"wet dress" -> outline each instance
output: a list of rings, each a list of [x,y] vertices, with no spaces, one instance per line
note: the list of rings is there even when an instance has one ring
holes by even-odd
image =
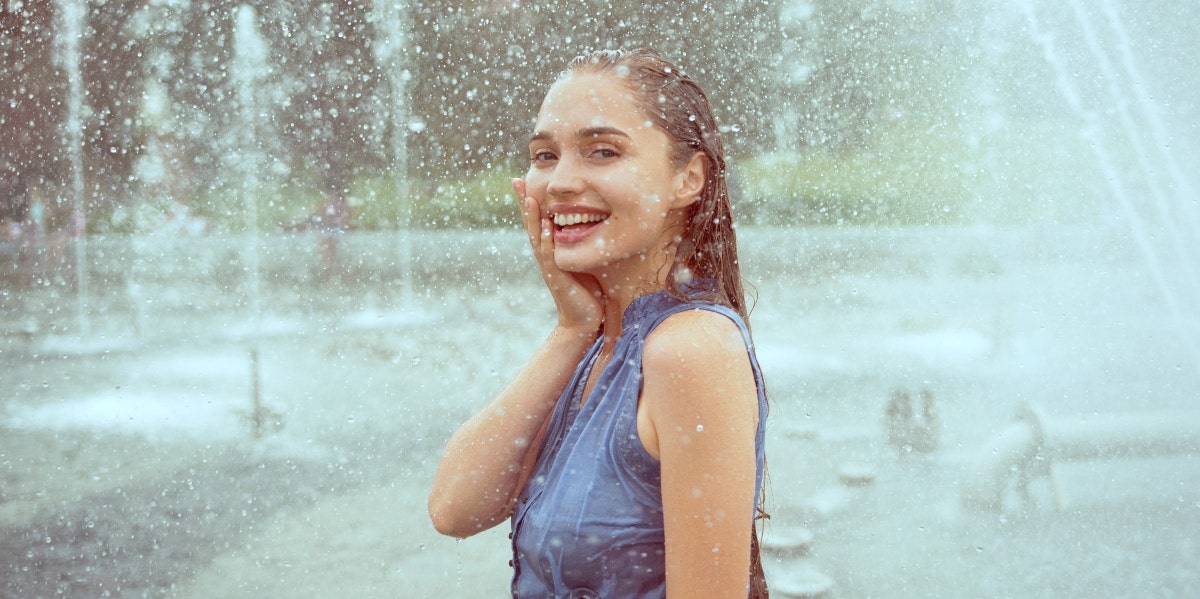
[[[722,305],[682,301],[663,291],[639,297],[625,310],[624,327],[608,366],[602,371],[587,402],[581,406],[583,388],[601,347],[598,339],[577,368],[552,412],[539,459],[512,515],[513,569],[512,596],[522,599],[602,597],[608,599],[665,597],[665,560],[663,511],[660,482],[660,463],[646,452],[637,433],[637,405],[642,383],[642,359],[646,337],[666,318],[683,310],[702,309],[723,314],[736,323],[745,340],[758,391],[759,419],[755,442],[757,458],[756,490],[761,488],[764,463],[765,388],[746,324],[736,312]]]

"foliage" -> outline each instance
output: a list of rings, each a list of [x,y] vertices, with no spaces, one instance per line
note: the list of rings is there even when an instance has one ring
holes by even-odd
[[[782,222],[815,225],[886,225],[925,226],[955,223],[1025,223],[1039,221],[1078,220],[1104,196],[1103,179],[1085,156],[1072,155],[1075,132],[1043,120],[1016,120],[983,135],[952,122],[930,127],[895,127],[874,137],[869,145],[834,151],[828,148],[806,148],[798,151],[769,153],[736,162],[731,171],[738,217],[745,222],[774,225]]]
[[[63,27],[52,0],[0,3],[0,82],[0,104],[5,107],[0,116],[0,216],[19,216],[24,195],[31,187],[62,188],[70,182],[70,164],[60,132],[67,118],[68,90],[67,67],[56,53],[64,46],[54,36]],[[142,2],[135,0],[116,0],[89,3],[78,51],[84,58],[78,66],[86,104],[80,111],[82,133],[81,161],[89,176],[84,200],[98,209],[129,192],[127,183],[143,140],[137,127],[140,104],[129,99],[141,97],[143,41],[118,24],[126,22]]]
[[[24,219],[27,208],[23,196],[28,188],[66,167],[65,156],[58,150],[59,142],[52,133],[57,123],[65,119],[65,107],[59,99],[65,94],[66,81],[56,76],[55,65],[50,50],[53,44],[52,26],[54,15],[49,2],[29,4],[20,15],[10,10],[5,2],[0,8],[0,77],[5,82],[0,87],[0,141],[0,184],[0,218]]]
[[[411,187],[407,185],[398,177],[382,175],[383,176],[364,176],[356,179],[351,186],[349,196],[351,204],[354,208],[354,217],[352,225],[355,229],[376,230],[395,229],[410,226],[412,222]]]
[[[519,225],[519,213],[511,185],[512,171],[504,168],[492,168],[476,176],[444,181],[438,185],[431,197],[417,206],[415,220],[419,225],[431,228],[480,228],[511,227]]]
[[[539,3],[439,0],[412,7],[414,76],[413,112],[428,126],[412,138],[415,174],[437,178],[437,172],[489,169],[521,151],[545,89],[572,57],[590,49],[649,46],[674,60],[709,93],[720,121],[728,128],[726,140],[733,149],[760,147],[769,136],[771,72],[775,59],[777,2],[766,0],[741,0],[715,3],[708,0],[582,0],[574,2]]]
[[[982,128],[965,137],[971,142],[965,153],[952,155],[967,175],[973,194],[964,211],[973,221],[994,223],[1073,222],[1094,218],[1111,196],[1110,180],[1100,169],[1092,154],[1081,147],[1079,131],[1067,122],[1025,116],[1004,118],[992,128]],[[1115,158],[1125,165],[1137,165],[1137,160],[1126,147],[1114,153]]]
[[[254,217],[259,232],[299,230],[308,227],[311,215],[315,213],[321,204],[321,195],[317,186],[312,183],[314,176],[300,177],[284,182],[267,181],[253,188],[230,185],[214,186],[198,194],[189,206],[194,216],[201,218],[207,223],[210,231],[224,233],[242,233],[248,230],[251,216],[249,201],[253,203]]]
[[[238,18],[250,6],[239,0],[186,3],[114,0],[84,3],[87,12],[80,65],[85,91],[85,184],[92,199],[118,203],[147,201],[132,175],[139,157],[159,138],[169,138],[186,158],[187,176],[208,186],[227,187],[226,177],[244,178],[248,151],[275,160],[282,169],[316,173],[319,188],[342,191],[357,179],[402,176],[425,181],[463,178],[509,162],[519,151],[544,88],[570,57],[589,48],[652,45],[677,60],[714,93],[723,122],[742,131],[765,131],[767,95],[732,93],[736,89],[764,89],[775,9],[768,0],[743,0],[716,5],[704,0],[642,2],[591,0],[554,6],[480,0],[403,3],[399,15],[371,3],[322,0],[253,3],[254,24],[268,51],[249,93],[239,81]],[[62,161],[60,131],[63,120],[64,66],[54,63],[57,4],[50,0],[30,0],[0,7],[1,77],[21,84],[4,90],[6,102],[31,118],[0,121],[1,137],[20,141],[0,151],[0,165],[6,173],[2,201],[9,210],[23,200],[28,183],[41,176],[57,186],[70,185],[70,166]],[[175,200],[204,204],[219,195],[194,185]],[[118,210],[88,211],[93,214],[118,214]],[[233,214],[218,208],[213,216]]]
[[[780,112],[796,120],[780,136],[783,147],[817,147],[838,150],[870,144],[897,121],[952,111],[960,95],[953,92],[959,74],[968,71],[977,59],[967,51],[972,45],[972,32],[960,26],[946,26],[951,23],[972,23],[979,8],[961,0],[918,0],[909,2],[816,0],[796,5],[808,8],[804,12],[786,11],[781,30],[785,68],[780,79]]]
[[[478,0],[438,0],[389,4],[340,0],[163,2],[79,0],[87,9],[79,66],[84,88],[83,192],[93,230],[137,231],[179,202],[206,216],[219,231],[245,227],[243,188],[255,190],[263,229],[294,227],[315,210],[323,193],[345,193],[356,207],[357,228],[513,225],[505,168],[519,156],[545,88],[572,56],[592,48],[652,46],[677,62],[707,90],[714,104],[730,157],[741,162],[747,197],[741,210],[761,219],[804,218],[800,222],[937,222],[972,219],[982,185],[1008,189],[1009,199],[1022,195],[1020,176],[988,180],[991,165],[961,163],[964,147],[1003,165],[1025,158],[994,153],[962,137],[964,107],[980,89],[996,97],[986,109],[999,113],[1016,99],[1045,89],[1045,78],[1017,86],[1038,58],[1016,44],[979,33],[993,17],[1016,11],[985,11],[969,0],[729,0],[584,0],[554,3]],[[0,217],[23,218],[30,189],[43,183],[53,197],[74,196],[72,174],[63,144],[67,66],[55,58],[58,5],[52,0],[0,3],[0,80],[0,103],[12,110],[0,118]],[[238,17],[247,13],[263,49],[249,78]],[[1012,73],[978,68],[989,53],[1019,53]],[[158,156],[171,183],[139,176],[138,168],[151,155]],[[1072,183],[1047,175],[1038,185]],[[996,31],[1018,31],[1021,24],[1005,22]],[[1062,116],[1058,114],[1034,115],[1032,122]]]
[[[963,220],[962,207],[969,195],[966,177],[957,164],[947,158],[953,155],[955,141],[947,136],[929,134],[919,135],[912,131],[894,130],[875,139],[871,145],[836,151],[826,148],[811,148],[799,151],[770,153],[739,162],[733,169],[740,217],[756,223],[775,224],[782,222],[816,225],[861,224],[933,225]]]
[[[380,26],[399,26],[372,22],[369,3],[346,0],[293,0],[264,4],[260,29],[278,59],[272,84],[281,89],[278,110],[280,125],[292,166],[315,166],[325,189],[342,189],[356,173],[378,170],[384,164],[383,137],[389,125],[378,102],[381,70],[388,67],[373,60],[372,48]]]
[[[350,187],[349,198],[355,209],[354,228],[360,230],[386,230],[401,227],[416,227],[433,229],[514,227],[518,225],[517,210],[510,183],[514,170],[506,167],[495,167],[478,174],[439,181],[404,180],[393,176],[374,176],[360,177]]]

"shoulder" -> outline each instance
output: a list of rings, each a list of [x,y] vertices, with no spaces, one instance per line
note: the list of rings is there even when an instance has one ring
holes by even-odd
[[[711,443],[713,452],[748,442],[752,450],[755,427],[759,417],[756,380],[745,341],[739,327],[731,317],[719,312],[700,308],[671,315],[650,333],[646,340],[643,358],[643,384],[639,409],[644,408],[655,435],[646,446],[651,455],[666,460],[675,444],[682,443],[692,452],[700,450],[698,442]],[[679,433],[702,429],[712,432],[701,437]],[[707,425],[720,423],[717,427]]]
[[[681,402],[685,405],[694,405],[695,398],[713,395],[728,397],[749,393],[753,398],[755,386],[747,345],[740,328],[731,317],[719,312],[700,308],[672,314],[647,336],[643,357],[643,374],[648,389],[653,390],[649,399],[651,403],[668,402]]]
[[[644,359],[646,366],[670,365],[680,366],[681,358],[685,360],[684,366],[693,361],[726,360],[737,355],[746,355],[747,348],[738,322],[723,313],[701,307],[673,313],[650,332],[645,341]]]

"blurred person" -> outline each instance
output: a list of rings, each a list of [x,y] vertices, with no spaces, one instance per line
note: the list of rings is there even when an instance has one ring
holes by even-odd
[[[3,235],[4,241],[11,242],[20,241],[22,234],[22,227],[19,221],[6,215],[3,219],[0,219],[0,235]]]
[[[34,185],[29,192],[29,219],[31,227],[30,231],[39,242],[45,234],[46,230],[46,200],[42,185]]]
[[[670,62],[645,49],[630,51],[600,51],[576,58],[545,95],[529,145],[530,169],[513,185],[538,268],[557,308],[557,325],[514,380],[452,435],[440,461],[429,498],[429,513],[439,533],[468,537],[509,519],[512,527],[513,597],[766,597],[756,531],[764,469],[765,388],[750,337],[727,186],[723,148],[709,102],[699,87]]]
[[[45,275],[47,250],[45,242],[46,226],[46,208],[44,182],[36,181],[29,185],[25,194],[24,218],[13,230],[20,240],[20,257],[18,261],[26,273],[23,277],[27,281],[37,281]]]
[[[190,236],[196,236],[203,235],[207,230],[207,223],[204,217],[192,214],[191,209],[183,202],[177,199],[172,201],[170,207],[164,214],[165,223],[158,230],[174,234],[183,233]]]

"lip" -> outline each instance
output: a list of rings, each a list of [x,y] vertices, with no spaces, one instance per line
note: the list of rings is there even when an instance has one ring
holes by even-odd
[[[559,205],[551,208],[547,213],[547,217],[553,222],[561,216],[590,218],[601,217],[600,219],[590,222],[579,222],[564,226],[556,224],[552,227],[555,243],[567,244],[580,242],[597,230],[600,224],[609,216],[609,212],[581,205]]]

